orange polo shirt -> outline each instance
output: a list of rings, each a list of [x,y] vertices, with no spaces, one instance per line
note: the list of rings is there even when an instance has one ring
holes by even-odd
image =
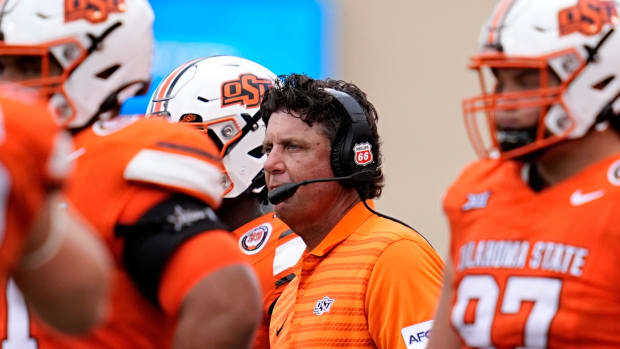
[[[442,277],[443,262],[429,244],[416,232],[400,224],[373,214],[360,202],[346,214],[317,247],[305,254],[298,266],[297,277],[290,282],[276,304],[270,324],[270,341],[272,349],[291,348],[369,348],[404,349],[423,348],[427,339],[440,292]]]

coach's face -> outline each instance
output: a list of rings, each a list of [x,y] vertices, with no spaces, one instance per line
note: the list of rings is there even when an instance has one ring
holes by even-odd
[[[267,127],[264,145],[264,150],[268,156],[265,164],[266,180],[268,189],[272,190],[285,183],[298,182],[309,179],[334,177],[330,162],[330,142],[319,124],[315,123],[310,127],[295,113],[290,114],[284,111],[272,113]],[[274,206],[274,210],[279,217],[292,228],[306,226],[326,215],[326,211],[333,207],[342,195],[344,188],[336,182],[316,183],[300,187],[292,197]]]

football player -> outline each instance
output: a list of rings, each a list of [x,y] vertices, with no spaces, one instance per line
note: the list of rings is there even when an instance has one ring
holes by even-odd
[[[619,277],[620,221],[620,64],[619,4],[615,1],[597,0],[506,0],[499,3],[482,31],[479,52],[472,57],[470,67],[479,73],[483,91],[481,96],[464,101],[465,119],[472,142],[482,159],[467,166],[447,193],[443,205],[451,227],[450,261],[446,269],[444,289],[429,348],[615,348],[620,346],[620,335],[617,330],[620,319]],[[491,133],[481,132],[479,122]]]
[[[97,230],[116,258],[116,266],[109,313],[103,326],[88,335],[76,339],[63,336],[34,323],[31,335],[37,348],[244,348],[250,345],[253,333],[260,320],[260,292],[253,272],[239,251],[235,241],[212,211],[219,206],[223,192],[222,179],[223,173],[216,146],[193,128],[164,121],[132,117],[115,117],[126,98],[144,92],[148,86],[153,42],[153,12],[146,0],[82,1],[7,0],[2,2],[0,53],[12,80],[36,88],[47,97],[58,123],[72,129],[77,150],[73,153],[76,169],[68,184],[67,196]]]
[[[174,122],[189,123],[198,128],[216,144],[226,172],[224,200],[217,214],[234,232],[240,250],[249,257],[253,266],[259,277],[263,293],[263,322],[256,335],[254,348],[269,348],[268,330],[269,318],[273,306],[286,284],[295,277],[291,269],[299,259],[306,246],[282,221],[274,217],[270,206],[260,205],[265,200],[266,192],[263,170],[263,164],[266,158],[262,151],[262,145],[265,133],[265,126],[258,111],[262,95],[273,83],[276,77],[272,72],[257,63],[235,56],[215,56],[196,59],[183,64],[166,77],[152,96],[147,112],[148,117],[162,117]]]
[[[102,244],[92,235],[92,231],[76,214],[72,207],[61,207],[59,190],[70,168],[67,157],[72,149],[70,136],[59,131],[52,118],[36,95],[3,84],[0,89],[0,287],[8,293],[0,306],[0,321],[5,325],[7,316],[17,318],[25,316],[24,298],[17,287],[22,290],[27,300],[41,317],[56,328],[69,333],[83,332],[103,317],[104,303],[111,266],[109,256]],[[23,330],[29,328],[25,326],[2,326],[0,334],[4,339],[1,348],[16,348],[27,343],[27,337],[21,337]]]

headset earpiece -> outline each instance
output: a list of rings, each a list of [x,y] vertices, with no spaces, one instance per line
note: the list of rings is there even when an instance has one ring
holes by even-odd
[[[331,166],[335,176],[341,177],[351,175],[366,170],[377,171],[378,167],[377,160],[377,149],[373,149],[372,144],[372,131],[365,112],[361,105],[351,96],[344,92],[329,88],[324,88],[325,92],[329,93],[342,108],[346,116],[344,121],[337,133],[331,149]],[[351,186],[361,186],[360,184],[354,185],[356,183],[343,182],[344,185]]]

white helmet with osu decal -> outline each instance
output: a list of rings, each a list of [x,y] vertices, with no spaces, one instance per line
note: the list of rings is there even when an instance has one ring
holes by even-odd
[[[59,124],[73,128],[83,127],[98,117],[114,116],[125,99],[140,93],[145,93],[150,81],[153,41],[152,25],[154,14],[147,0],[2,0],[0,4],[0,56],[1,80],[17,82],[23,85],[36,88],[49,98],[51,108]]]
[[[481,157],[494,157],[511,158],[528,154],[563,140],[582,137],[598,124],[605,126],[607,121],[613,120],[620,111],[620,33],[616,28],[619,21],[620,6],[617,1],[603,0],[504,0],[499,2],[488,22],[482,29],[479,53],[471,58],[470,68],[479,72],[483,95],[463,100],[464,116],[469,135],[475,149]],[[487,78],[503,70],[529,70],[535,72],[536,87],[519,91],[503,91],[497,84],[497,79],[488,80],[496,87],[487,85]],[[527,130],[503,128],[497,124],[498,113],[529,109],[537,113],[537,124]],[[479,115],[488,125],[491,134],[482,133],[479,126]]]
[[[220,149],[220,155],[227,173],[225,198],[234,198],[250,189],[257,193],[264,189],[264,180],[261,181],[263,164],[267,157],[261,151],[266,128],[258,113],[263,94],[273,83],[277,77],[269,69],[249,60],[232,56],[212,56],[192,60],[175,69],[171,74],[164,78],[152,96],[147,111],[147,116],[157,116],[164,117],[174,122],[189,122],[201,129],[209,136]]]

